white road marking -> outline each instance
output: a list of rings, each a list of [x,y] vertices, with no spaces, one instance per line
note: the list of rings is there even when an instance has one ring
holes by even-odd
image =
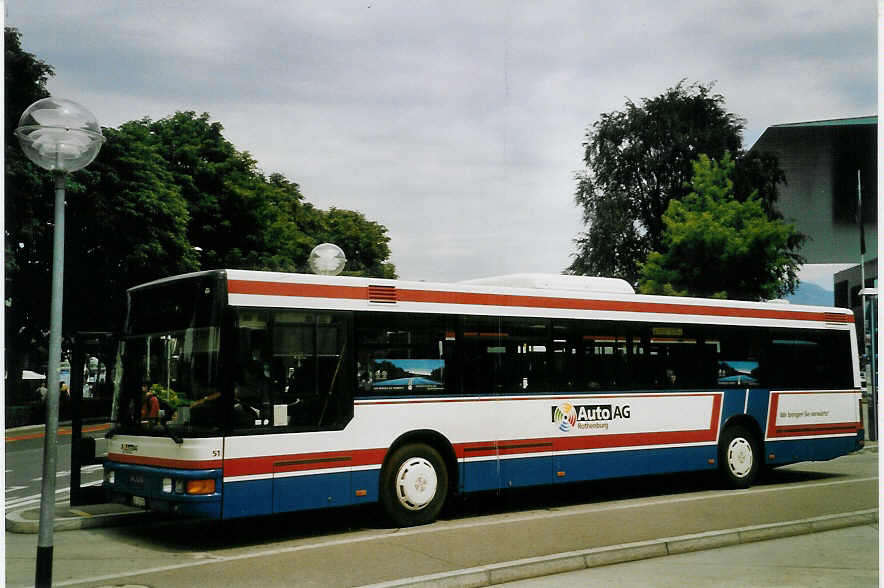
[[[18,508],[32,504],[40,503],[41,498],[41,494],[28,495],[30,496],[20,497],[6,501],[5,505],[7,510],[11,508]],[[101,484],[104,480],[95,481],[81,484],[81,487],[90,486],[96,486]],[[56,494],[62,494],[70,492],[70,487],[63,487],[65,488],[56,489]]]
[[[695,496],[658,498],[618,505],[588,505],[583,507],[530,513],[521,513],[515,516],[503,515],[496,520],[488,521],[439,522],[426,526],[403,529],[396,529],[386,532],[332,540],[306,545],[301,545],[232,556],[208,554],[209,559],[142,569],[122,573],[101,575],[58,583],[57,587],[98,582],[147,574],[171,571],[201,566],[291,553],[389,538],[391,535],[402,536],[420,535],[438,531],[515,523],[540,518],[572,517],[576,514],[627,509],[658,504],[687,502],[707,499],[711,497],[710,493],[703,493]],[[811,483],[794,486],[766,488],[752,488],[745,490],[733,491],[741,494],[764,493],[772,491],[784,491],[864,482],[878,480],[877,476],[828,482]]]
[[[83,466],[81,469],[81,473],[90,473],[99,471],[103,469],[103,464],[93,464],[95,465]],[[56,474],[57,477],[66,477],[71,475],[71,471],[58,471]],[[31,481],[38,482],[42,481],[42,476],[31,479]]]

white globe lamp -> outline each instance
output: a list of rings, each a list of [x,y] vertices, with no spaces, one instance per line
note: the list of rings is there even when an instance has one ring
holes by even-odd
[[[346,263],[346,257],[342,249],[336,245],[331,243],[322,243],[314,248],[311,252],[308,259],[308,263],[311,269],[315,274],[322,275],[336,276],[341,273]]]

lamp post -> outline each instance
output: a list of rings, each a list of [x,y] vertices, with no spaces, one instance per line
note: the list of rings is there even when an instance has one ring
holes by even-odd
[[[94,115],[82,106],[72,101],[50,97],[38,101],[29,106],[22,115],[15,133],[26,156],[36,165],[52,172],[55,177],[55,195],[53,252],[48,370],[48,385],[40,514],[35,583],[38,587],[51,586],[55,505],[59,388],[59,374],[61,351],[64,251],[64,212],[65,182],[67,174],[83,168],[95,159],[105,139]]]
[[[862,297],[864,314],[863,327],[864,345],[871,369],[870,374],[866,381],[869,399],[868,437],[870,441],[878,441],[878,415],[877,342],[877,288],[862,288],[858,294]]]

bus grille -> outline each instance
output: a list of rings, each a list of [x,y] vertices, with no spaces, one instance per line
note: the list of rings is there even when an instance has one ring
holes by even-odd
[[[368,285],[368,297],[370,302],[383,303],[395,303],[398,301],[396,288],[392,286],[386,286]]]

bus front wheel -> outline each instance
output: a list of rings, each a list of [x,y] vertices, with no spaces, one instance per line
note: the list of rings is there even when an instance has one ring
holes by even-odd
[[[761,452],[755,436],[747,429],[738,425],[727,427],[723,433],[719,445],[719,467],[725,483],[731,488],[744,489],[749,487],[756,479],[761,465]]]
[[[385,511],[396,526],[413,526],[433,522],[445,503],[448,486],[448,474],[442,457],[433,447],[420,443],[406,444],[395,450],[385,464],[381,474],[380,500]]]

